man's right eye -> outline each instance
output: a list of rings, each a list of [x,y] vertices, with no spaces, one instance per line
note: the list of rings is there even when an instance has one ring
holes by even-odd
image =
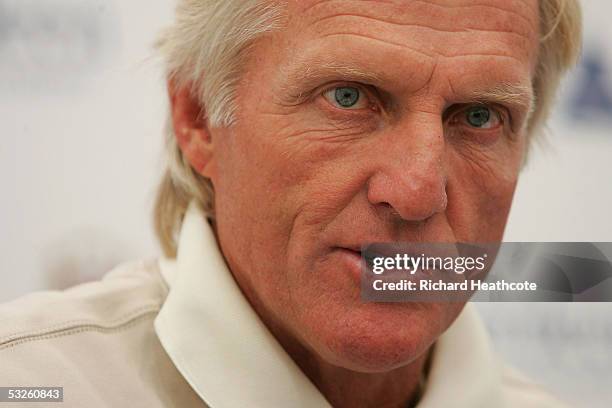
[[[327,101],[335,107],[341,109],[363,109],[368,107],[368,99],[365,95],[359,88],[352,86],[342,86],[340,87],[333,87],[326,91],[323,95]]]

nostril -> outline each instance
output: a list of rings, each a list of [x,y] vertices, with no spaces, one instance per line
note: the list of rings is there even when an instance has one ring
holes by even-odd
[[[430,167],[427,163],[415,164],[409,168],[401,168],[389,167],[373,175],[368,181],[367,198],[380,215],[407,221],[421,222],[433,216],[434,214],[444,212],[447,204],[446,189],[446,178],[440,169]]]

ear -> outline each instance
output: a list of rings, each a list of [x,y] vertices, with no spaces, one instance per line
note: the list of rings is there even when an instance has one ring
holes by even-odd
[[[212,178],[213,158],[213,147],[212,138],[208,128],[205,109],[193,95],[189,86],[177,87],[175,82],[171,80],[168,83],[168,88],[174,131],[177,143],[183,154],[195,171],[205,177]]]

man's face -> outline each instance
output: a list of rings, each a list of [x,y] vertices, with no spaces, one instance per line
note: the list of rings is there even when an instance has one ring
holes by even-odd
[[[213,161],[211,176],[216,194],[217,226],[221,247],[236,278],[256,310],[273,329],[295,339],[329,363],[358,371],[377,372],[405,365],[424,353],[460,312],[462,304],[364,304],[360,299],[360,247],[371,242],[493,242],[502,238],[526,143],[524,128],[530,106],[530,92],[538,45],[538,1],[479,0],[447,1],[289,1],[285,28],[255,43],[244,66],[244,74],[238,86],[237,124],[229,129],[212,129]]]

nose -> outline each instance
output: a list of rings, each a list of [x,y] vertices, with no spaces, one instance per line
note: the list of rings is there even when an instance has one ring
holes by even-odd
[[[378,166],[368,181],[367,196],[370,203],[380,211],[390,213],[406,221],[418,222],[426,220],[434,215],[445,211],[448,202],[446,190],[447,181],[444,162],[445,143],[442,124],[433,123],[432,125],[415,127],[393,132],[377,149],[378,159]]]

